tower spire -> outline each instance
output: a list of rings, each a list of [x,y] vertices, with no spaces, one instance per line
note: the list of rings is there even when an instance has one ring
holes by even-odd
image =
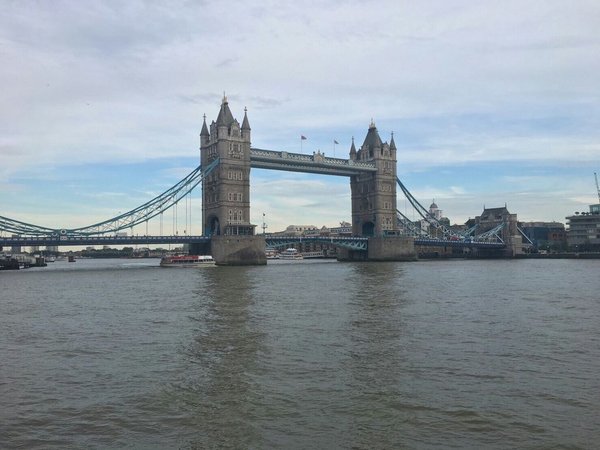
[[[241,129],[244,130],[249,130],[251,129],[249,123],[249,121],[247,115],[247,109],[245,106],[244,111],[244,117]]]
[[[200,135],[204,137],[205,136],[209,136],[209,133],[208,128],[206,124],[206,114],[204,114],[203,117],[203,123]]]
[[[390,145],[390,149],[395,151],[396,149],[396,145],[394,139],[394,132],[391,132],[391,138]]]

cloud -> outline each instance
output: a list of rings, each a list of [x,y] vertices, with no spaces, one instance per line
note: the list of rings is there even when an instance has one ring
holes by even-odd
[[[537,202],[544,180],[524,174],[514,175],[512,167],[553,167],[555,185],[569,186],[560,193],[567,209],[586,187],[567,181],[600,166],[600,91],[596,74],[600,72],[599,3],[587,1],[530,3],[512,0],[497,4],[460,1],[398,2],[393,0],[333,2],[198,2],[176,1],[157,3],[140,1],[122,3],[8,2],[0,18],[0,50],[3,62],[0,98],[0,175],[4,181],[3,192],[41,180],[58,185],[68,173],[87,166],[86,179],[98,185],[98,192],[118,192],[95,170],[122,165],[164,165],[163,170],[150,171],[147,181],[132,175],[128,192],[158,191],[183,174],[184,159],[197,160],[199,133],[204,112],[209,122],[216,118],[223,91],[227,93],[234,116],[240,120],[247,105],[254,146],[300,152],[299,134],[310,136],[302,151],[322,150],[332,155],[332,139],[339,141],[335,156],[347,155],[352,135],[361,143],[373,116],[384,141],[394,131],[401,177],[411,177],[411,188],[426,198],[452,198],[461,215],[468,214],[467,201],[485,203],[484,196],[499,201],[517,191],[523,206]],[[304,208],[326,220],[348,213],[348,185],[317,178],[298,179],[271,171],[266,179],[253,179],[253,207],[269,207],[288,220]],[[484,168],[502,167],[489,176],[487,185],[476,173]],[[2,199],[0,206],[18,213],[18,206],[9,199]],[[336,208],[333,214],[324,206],[332,192]],[[564,214],[548,202],[548,214]],[[305,198],[291,200],[289,192],[297,192]],[[36,201],[23,196],[19,200],[25,205]],[[274,196],[287,196],[288,205]],[[514,192],[501,183],[514,184]],[[501,176],[519,177],[508,181]]]
[[[91,198],[100,199],[113,199],[123,197],[125,197],[127,194],[120,192],[95,192],[93,193],[86,193],[85,196],[87,196]]]
[[[226,58],[216,64],[216,67],[219,68],[226,68],[230,67],[240,59],[238,58]]]

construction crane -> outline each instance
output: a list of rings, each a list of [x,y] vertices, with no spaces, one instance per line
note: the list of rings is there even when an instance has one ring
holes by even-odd
[[[598,182],[598,178],[596,172],[594,172],[595,180],[597,191],[599,203],[600,203],[600,187]]]

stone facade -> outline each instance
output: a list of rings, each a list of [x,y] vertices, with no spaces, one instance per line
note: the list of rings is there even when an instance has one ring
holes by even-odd
[[[354,235],[361,236],[381,236],[385,234],[395,234],[398,230],[396,214],[396,147],[392,136],[390,144],[382,142],[375,125],[372,121],[363,144],[357,152],[353,140],[350,152],[350,159],[354,161],[374,161],[378,171],[351,176],[352,230]]]
[[[502,252],[502,256],[509,257],[513,257],[523,253],[523,241],[522,236],[518,230],[518,221],[517,214],[511,214],[506,206],[497,208],[485,208],[481,215],[475,218],[475,221],[478,226],[477,235],[493,229],[500,224],[505,224],[500,232],[500,236],[506,245],[506,247]],[[481,256],[486,256],[489,254],[495,255],[498,251],[490,250],[484,250],[480,249],[477,253]]]
[[[267,265],[265,250],[265,241],[264,236],[258,235],[253,236],[233,235],[216,235],[211,238],[211,254],[217,265],[241,266],[246,265]]]
[[[417,260],[417,256],[414,245],[414,239],[410,237],[386,236],[388,237],[373,237],[369,239],[368,246],[368,260],[373,261],[413,261]]]
[[[203,196],[202,210],[204,235],[254,235],[255,225],[250,224],[250,156],[251,132],[246,111],[241,128],[239,123],[233,116],[229,108],[227,98],[224,96],[217,119],[211,123],[209,132],[205,117],[200,137],[202,142],[200,150],[202,167],[206,167],[217,158],[220,160],[218,166],[202,180]]]
[[[217,119],[208,128],[205,117],[200,137],[201,143],[200,151],[202,167],[207,167],[218,158],[219,162],[215,168],[202,179],[203,196],[202,213],[203,234],[211,237],[210,252],[217,265],[261,265],[266,264],[264,236],[255,236],[255,225],[250,223],[250,171],[251,167],[250,156],[251,132],[246,110],[241,126],[231,113],[226,96],[224,96]]]
[[[368,239],[368,251],[356,250],[352,250],[344,248],[339,248],[337,253],[339,261],[415,261],[418,259],[414,244],[414,239],[411,237],[387,236],[385,237],[372,237]]]

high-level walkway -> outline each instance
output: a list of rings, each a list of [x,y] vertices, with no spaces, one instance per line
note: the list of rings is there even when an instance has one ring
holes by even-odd
[[[250,152],[250,160],[252,168],[269,169],[318,174],[345,176],[351,176],[363,173],[377,172],[374,161],[355,161],[347,159],[326,157],[323,153],[318,152],[310,155],[279,151],[252,148]]]

